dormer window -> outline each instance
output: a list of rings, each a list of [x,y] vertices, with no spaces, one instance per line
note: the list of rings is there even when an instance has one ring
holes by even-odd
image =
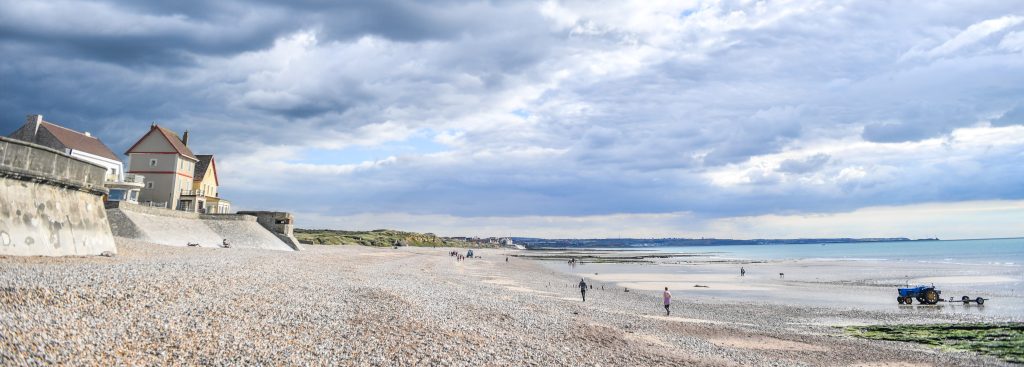
[[[153,167],[157,166],[158,162],[158,160],[156,159],[151,159],[149,160],[149,164],[152,168]]]

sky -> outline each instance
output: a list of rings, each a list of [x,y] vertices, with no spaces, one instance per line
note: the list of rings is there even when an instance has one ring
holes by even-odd
[[[123,152],[156,122],[179,133],[188,129],[193,152],[216,155],[222,195],[238,210],[292,211],[299,227],[359,230],[385,228],[470,236],[795,238],[800,237],[910,237],[971,238],[1024,236],[1024,3],[1016,1],[455,1],[290,1],[0,0],[0,133],[14,132],[29,114],[99,137],[116,152]]]

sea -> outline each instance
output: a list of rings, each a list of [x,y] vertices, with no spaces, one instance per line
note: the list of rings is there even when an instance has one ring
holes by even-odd
[[[934,285],[943,291],[942,297],[984,297],[992,301],[984,307],[967,307],[948,303],[943,312],[975,313],[980,315],[999,316],[1006,320],[1024,319],[1024,238],[995,239],[795,244],[605,248],[591,249],[599,253],[613,252],[679,255],[666,258],[656,257],[653,263],[585,263],[569,266],[563,261],[551,261],[546,264],[551,269],[609,284],[638,289],[659,289],[664,286],[682,289],[691,297],[793,304],[835,304],[833,297],[821,297],[821,289],[826,288],[843,295],[842,305],[857,308],[883,310],[900,307],[895,300],[897,286]],[[746,267],[746,276],[739,277],[739,266]],[[583,248],[572,248],[572,251],[588,251]],[[695,288],[697,284],[707,285],[707,288]]]
[[[633,250],[642,249],[646,251],[670,253],[693,253],[705,255],[711,258],[745,260],[810,260],[883,261],[979,265],[1005,265],[1012,266],[1024,264],[1024,238],[1008,238],[1004,239],[985,239],[930,241],[859,242],[853,243],[791,244],[708,246],[620,248],[623,250]]]

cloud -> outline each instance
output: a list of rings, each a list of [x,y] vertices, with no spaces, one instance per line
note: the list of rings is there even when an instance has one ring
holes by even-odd
[[[818,170],[828,163],[831,157],[827,154],[819,153],[802,159],[789,159],[782,161],[779,165],[778,171],[780,172],[798,174],[803,174],[813,172]]]
[[[1020,52],[1024,51],[1024,31],[1009,32],[1000,42],[998,46],[1000,49],[1012,52]]]
[[[1004,113],[998,118],[992,121],[992,124],[996,126],[1024,125],[1024,105],[1020,105]]]
[[[189,129],[196,152],[217,154],[224,192],[239,207],[290,210],[324,218],[397,213],[468,218],[639,216],[683,213],[707,219],[847,212],[863,207],[966,200],[1020,200],[1024,174],[1017,168],[1023,139],[1019,118],[1024,72],[1020,46],[1024,8],[1012,2],[894,4],[815,2],[468,2],[462,1],[288,2],[226,0],[215,2],[98,1],[0,2],[0,51],[13,56],[0,65],[6,93],[0,94],[3,128],[13,132],[28,113],[101,136],[117,151],[123,151],[155,121],[179,131]]]
[[[1010,27],[1024,23],[1024,16],[1008,15],[999,18],[986,20],[972,25],[961,32],[954,37],[928,52],[928,55],[933,57],[947,55],[980,41],[995,33]]]

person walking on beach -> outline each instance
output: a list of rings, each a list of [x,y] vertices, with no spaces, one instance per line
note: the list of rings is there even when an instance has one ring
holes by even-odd
[[[670,316],[670,310],[671,300],[672,296],[668,289],[668,287],[665,287],[665,289],[663,293],[663,301],[664,307],[666,311],[666,316]]]
[[[583,279],[582,278],[579,284],[580,289],[583,302],[586,300],[585,295],[587,289],[587,285]]]
[[[745,275],[745,269],[742,267],[741,266],[740,273],[741,277]]]

